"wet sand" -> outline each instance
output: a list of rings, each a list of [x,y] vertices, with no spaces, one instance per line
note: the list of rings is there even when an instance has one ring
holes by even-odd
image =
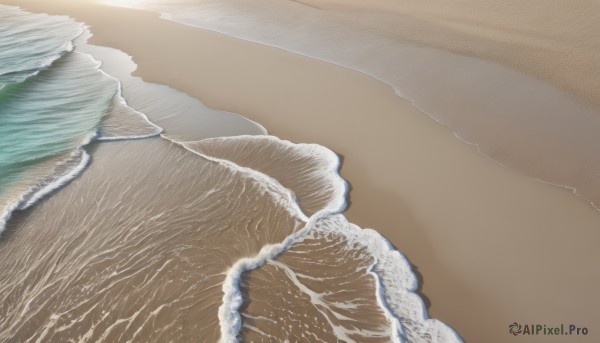
[[[554,324],[571,323],[590,328],[590,335],[577,341],[595,341],[595,320],[600,314],[596,291],[600,286],[600,276],[596,266],[600,258],[596,245],[600,236],[600,214],[568,190],[535,181],[499,166],[456,138],[444,127],[434,122],[400,98],[386,85],[360,73],[263,46],[161,20],[153,13],[58,2],[2,1],[8,4],[19,4],[30,10],[70,15],[91,25],[94,36],[90,43],[115,47],[132,55],[139,67],[136,74],[151,82],[164,83],[200,99],[210,107],[242,114],[266,127],[271,134],[294,141],[322,144],[344,156],[343,176],[352,184],[351,207],[346,213],[350,221],[362,226],[376,228],[409,258],[423,277],[422,293],[431,301],[430,314],[454,327],[467,341],[504,342],[509,339],[507,328],[513,321]],[[527,337],[528,342],[562,341],[557,337]]]
[[[460,5],[442,0],[428,0],[416,2],[405,0],[379,0],[367,2],[352,0],[300,0],[301,3],[352,15],[356,21],[364,21],[402,40],[419,44],[424,42],[428,45],[504,64],[546,80],[600,109],[600,94],[596,91],[600,86],[600,63],[597,57],[600,52],[599,24],[596,19],[600,9],[600,4],[592,1],[578,0],[568,2],[558,1],[534,0],[525,3],[517,0],[462,0]]]
[[[255,255],[265,244],[277,243],[302,226],[302,221],[285,207],[285,191],[275,189],[265,192],[263,184],[247,173],[196,155],[180,146],[158,137],[141,140],[95,143],[87,148],[94,160],[82,175],[48,199],[29,210],[16,213],[0,243],[2,269],[0,318],[0,340],[5,341],[38,340],[48,342],[63,342],[70,339],[95,342],[169,342],[217,341],[220,334],[218,312],[223,295],[221,287],[227,268],[242,257]]]
[[[431,26],[426,22],[410,21],[394,11],[372,11],[362,8],[357,11],[347,11],[345,6],[322,9],[284,0],[266,0],[254,2],[239,0],[204,0],[200,2],[188,1],[186,6],[172,5],[134,5],[143,9],[166,12],[173,21],[226,34],[235,37],[275,47],[363,72],[392,86],[397,94],[409,100],[415,107],[447,126],[463,140],[477,144],[480,151],[503,165],[539,180],[576,189],[577,194],[595,203],[600,203],[600,180],[597,176],[600,158],[594,147],[600,146],[600,113],[592,105],[578,100],[577,94],[565,92],[550,83],[551,78],[537,78],[510,68],[514,59],[524,60],[536,67],[545,66],[549,75],[557,73],[551,63],[543,64],[535,58],[549,52],[539,47],[539,30],[548,32],[544,46],[551,46],[553,51],[568,51],[576,57],[588,53],[594,54],[594,39],[588,35],[597,31],[593,25],[582,25],[590,16],[583,6],[573,6],[572,11],[583,18],[573,25],[586,33],[577,39],[579,45],[592,47],[589,52],[572,49],[573,39],[566,30],[547,29],[547,22],[530,20],[526,28],[517,30],[510,14],[499,11],[507,19],[505,23],[499,24],[491,37],[449,40],[461,55],[437,47],[436,40],[422,34],[414,45],[413,39],[406,39],[406,32],[417,31],[446,30],[438,27],[440,18],[433,16]],[[468,48],[485,46],[498,40],[515,46],[524,45],[534,50],[521,59],[519,49],[505,57],[504,65],[473,57]],[[581,85],[594,79],[594,66],[570,60],[567,68],[579,68],[576,73],[567,73],[563,76],[582,75]],[[457,20],[479,34],[487,31],[485,24],[476,25],[473,13],[455,8],[454,13],[467,17]],[[550,4],[540,13],[562,13],[558,4]],[[426,8],[443,5],[433,0],[418,3]],[[479,19],[495,14],[481,9]],[[490,51],[501,50],[495,58],[513,50],[497,48]],[[530,3],[516,6],[527,13]],[[328,1],[316,2],[326,8]],[[409,12],[420,13],[417,7]],[[558,60],[549,56],[548,61]]]

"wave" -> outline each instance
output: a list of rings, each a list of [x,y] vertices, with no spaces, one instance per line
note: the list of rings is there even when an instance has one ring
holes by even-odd
[[[86,168],[90,161],[90,155],[82,148],[93,140],[95,134],[91,134],[88,138],[84,139],[81,145],[67,157],[63,159],[54,160],[50,163],[52,170],[46,173],[47,175],[40,177],[18,193],[16,199],[10,199],[4,210],[0,215],[0,234],[3,232],[14,211],[27,209],[38,201],[52,193],[54,191],[66,185],[74,179]]]
[[[370,272],[377,284],[376,300],[390,323],[390,335],[396,342],[425,340],[428,336],[446,342],[459,342],[460,338],[443,323],[429,319],[422,301],[416,292],[417,282],[406,259],[375,231],[361,229],[347,222],[340,214],[345,210],[348,185],[339,174],[340,158],[327,148],[313,144],[296,144],[270,136],[248,136],[204,139],[192,142],[185,142],[163,134],[163,137],[206,159],[224,166],[253,179],[282,206],[286,207],[291,214],[306,224],[277,244],[266,245],[254,256],[237,260],[227,271],[223,286],[223,300],[218,312],[222,342],[236,342],[242,326],[240,310],[244,300],[239,286],[243,273],[259,267],[272,260],[316,230],[341,233],[349,244],[362,244],[374,259]],[[114,90],[111,97],[106,99],[104,109],[87,137],[77,145],[73,153],[79,163],[69,168],[62,168],[61,172],[52,174],[47,183],[36,183],[35,191],[21,200],[20,204],[12,209],[25,209],[82,173],[89,162],[89,156],[83,148],[93,140],[113,140],[154,136],[163,131],[143,114],[127,106],[121,94],[127,87],[101,70],[103,77],[112,82]],[[301,166],[311,161],[315,164],[304,169],[307,179],[295,180],[292,172],[298,168],[278,169],[276,165],[254,163],[257,156],[263,155],[270,147],[272,155],[267,158],[279,157],[276,163]],[[138,135],[113,131],[127,125],[117,125],[122,118],[133,118],[144,121],[146,132]],[[90,56],[75,51],[61,58],[73,58],[90,58],[97,73],[102,65]],[[243,148],[247,143],[262,148],[253,150],[250,154]],[[111,118],[116,121],[110,124],[111,117],[108,113],[111,109],[118,112]],[[314,183],[319,186],[306,188],[301,186]],[[219,151],[215,148],[231,148],[231,151]],[[55,72],[53,65],[46,72]],[[10,211],[5,217],[10,217]]]
[[[44,197],[70,182],[86,168],[90,161],[90,155],[85,152],[82,147],[72,154],[74,158],[79,161],[74,167],[68,168],[64,172],[51,175],[50,180],[39,183],[29,196],[25,196],[23,202],[17,208],[18,210],[22,210],[26,209]],[[58,167],[63,167],[59,165]]]
[[[5,93],[9,95],[8,101],[4,101],[1,112],[10,116],[0,129],[4,134],[0,140],[3,162],[0,168],[4,171],[0,177],[4,182],[6,195],[6,185],[28,183],[26,201],[15,201],[14,196],[22,200],[23,195],[13,195],[13,200],[7,200],[14,205],[5,205],[4,223],[0,227],[0,232],[4,230],[4,226],[12,211],[28,207],[48,194],[66,184],[84,170],[88,156],[82,149],[93,140],[133,139],[157,136],[163,130],[148,121],[142,114],[127,107],[123,98],[118,94],[120,90],[119,81],[99,72],[100,64],[89,55],[76,52],[71,52],[55,62],[52,67],[17,85],[10,85]],[[115,133],[102,127],[103,118],[108,115],[125,117],[139,125],[129,126],[129,131]],[[52,157],[67,153],[81,154],[81,163],[74,165],[64,162],[60,165],[72,165],[73,170],[57,172]],[[41,173],[39,169],[46,169],[48,174]],[[63,75],[70,76],[66,80]],[[83,134],[83,138],[77,141]]]
[[[390,336],[397,342],[462,342],[461,338],[452,329],[442,322],[429,318],[424,302],[417,293],[418,282],[407,259],[375,230],[361,228],[348,222],[341,213],[346,209],[348,185],[339,174],[340,158],[328,148],[314,144],[296,144],[271,136],[248,136],[215,138],[192,142],[179,142],[163,135],[167,139],[198,155],[229,167],[270,185],[272,189],[282,189],[289,195],[282,205],[288,204],[289,210],[305,222],[304,227],[290,235],[278,244],[264,246],[256,256],[239,259],[227,270],[223,288],[223,302],[219,309],[222,342],[237,342],[242,328],[242,320],[240,312],[244,299],[240,285],[244,273],[258,268],[273,260],[316,231],[343,236],[348,247],[359,245],[365,248],[374,261],[369,270],[377,285],[375,297],[379,306],[384,312],[390,324]],[[320,190],[324,188],[331,192],[328,201],[316,212],[308,217],[300,206],[300,201],[309,202],[311,197],[322,198]],[[303,187],[314,183],[320,185],[311,193],[306,191],[302,197],[296,197]],[[318,167],[313,174],[310,167],[298,170],[298,166],[306,163],[305,156],[310,156],[311,163]],[[269,159],[281,169],[261,163],[261,159]],[[302,182],[293,183],[294,173],[303,175]],[[337,330],[341,340],[346,336]],[[279,159],[274,159],[271,155],[277,155]]]
[[[181,143],[164,136],[167,139],[202,157],[228,167],[258,180],[269,189],[275,189],[274,194],[284,193],[288,196],[283,199],[279,198],[279,203],[289,206],[289,211],[307,223],[302,229],[285,238],[281,243],[272,245],[265,245],[256,256],[249,258],[243,258],[235,262],[226,273],[226,277],[223,284],[223,301],[219,309],[219,320],[221,328],[221,342],[235,342],[240,331],[242,322],[239,310],[243,303],[243,297],[239,285],[243,273],[259,267],[288,249],[300,239],[310,232],[316,221],[325,216],[343,211],[346,205],[345,200],[347,185],[344,180],[337,176],[335,182],[343,186],[326,207],[308,218],[299,207],[294,191],[282,186],[279,181],[256,170],[241,166],[229,160],[214,157],[200,152],[190,147],[190,144]],[[330,159],[332,168],[337,172],[339,168],[339,159]],[[280,141],[275,137],[265,138],[278,141],[285,145],[291,143]],[[320,147],[320,149],[328,150],[325,147]],[[251,136],[245,139],[253,139]]]
[[[0,32],[0,45],[11,45],[11,49],[4,49],[0,51],[2,87],[0,91],[0,115],[2,122],[0,129],[0,232],[1,234],[13,211],[27,208],[73,179],[82,172],[89,161],[89,155],[82,149],[93,140],[133,139],[157,136],[163,130],[150,122],[145,115],[128,107],[121,93],[121,85],[119,80],[103,72],[100,63],[90,55],[76,51],[73,41],[86,32],[84,26],[67,17],[32,14],[13,7],[0,6],[1,25],[8,28]],[[107,119],[128,122],[127,129],[119,131],[119,125],[103,125]],[[14,62],[21,60],[21,65]]]
[[[272,136],[255,136],[243,135],[241,136],[213,138],[190,142],[185,140],[182,144],[187,148],[209,156],[230,161],[241,167],[249,168],[277,180],[294,194],[299,207],[306,215],[310,216],[324,208],[339,208],[341,212],[345,209],[348,186],[338,173],[340,166],[340,158],[332,151],[318,144],[307,144],[295,143]]]
[[[414,342],[462,342],[458,334],[444,323],[434,319],[430,319],[425,305],[418,293],[419,283],[407,258],[394,248],[392,244],[376,230],[365,228],[361,228],[347,221],[345,217],[338,215],[330,217],[323,221],[317,229],[325,233],[336,232],[344,237],[349,248],[359,246],[365,248],[374,259],[370,271],[377,283],[377,298],[381,307],[385,309],[385,313],[390,317],[390,321],[403,329],[399,331],[403,341]]]
[[[51,66],[55,61],[74,48],[72,41],[84,32],[84,25],[62,16],[50,16],[46,14],[33,14],[23,11],[16,7],[0,5],[0,62],[0,85],[23,82],[27,79],[36,75],[41,71]]]
[[[33,196],[31,191],[42,188],[56,190],[60,185],[49,186],[49,180],[59,178],[61,174],[55,172],[55,165],[69,165],[63,160],[56,160],[53,156],[78,152],[90,142],[76,143],[80,137],[91,135],[98,141],[111,141],[155,137],[165,130],[154,121],[163,122],[171,134],[195,132],[197,138],[224,136],[239,134],[266,134],[262,126],[239,115],[210,109],[197,100],[166,86],[144,83],[141,79],[130,76],[135,67],[130,57],[117,50],[86,44],[92,35],[87,26],[68,17],[29,13],[15,7],[0,6],[0,28],[0,45],[12,48],[0,50],[0,70],[6,83],[0,82],[0,112],[9,113],[14,122],[4,121],[0,131],[0,209],[3,219],[0,223],[0,234],[12,212],[23,205],[21,199],[27,194],[27,199],[39,199],[51,192]],[[99,56],[103,62],[96,61],[95,56]],[[143,112],[133,108],[143,108]],[[152,121],[147,114],[154,116]],[[126,91],[128,100],[123,96]],[[16,63],[20,58],[23,63]]]

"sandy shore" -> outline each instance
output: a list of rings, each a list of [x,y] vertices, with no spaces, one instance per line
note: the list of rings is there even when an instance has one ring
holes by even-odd
[[[147,81],[166,84],[200,99],[210,107],[242,114],[266,127],[271,134],[294,141],[322,144],[344,156],[343,176],[352,184],[351,206],[346,215],[359,226],[376,228],[392,241],[399,250],[406,254],[423,277],[422,293],[431,301],[430,314],[454,327],[469,342],[505,342],[509,340],[508,325],[515,322],[555,325],[562,323],[589,327],[590,335],[576,339],[582,342],[597,341],[595,321],[600,315],[600,301],[596,295],[600,282],[598,242],[600,238],[600,214],[568,190],[538,182],[501,167],[454,137],[447,129],[431,120],[395,94],[388,86],[360,73],[272,48],[162,20],[152,13],[60,1],[1,1],[33,11],[70,15],[89,24],[94,35],[91,43],[114,47],[131,54],[139,67],[136,73]],[[521,340],[529,342],[560,342],[561,338],[538,336]]]
[[[563,1],[532,0],[525,2],[517,0],[463,0],[458,7],[456,3],[440,0],[411,1],[405,0],[377,0],[368,2],[353,0],[299,0],[305,4],[327,9],[348,10],[354,15],[403,40],[419,44],[424,42],[428,45],[505,64],[549,82],[585,101],[594,104],[596,109],[600,109],[600,94],[596,91],[600,86],[600,62],[597,57],[600,52],[600,41],[597,36],[598,22],[594,16],[600,11],[600,3],[585,0]]]

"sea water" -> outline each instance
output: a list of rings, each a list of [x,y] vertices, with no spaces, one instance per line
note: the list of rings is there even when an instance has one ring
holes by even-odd
[[[100,70],[100,63],[87,54],[75,51],[72,41],[84,32],[84,25],[66,17],[27,13],[15,8],[2,6],[0,13],[0,198],[0,233],[12,210],[29,206],[33,201],[76,175],[86,165],[87,155],[81,148],[96,138],[102,138],[100,130],[104,119],[110,111],[122,106],[119,81]],[[155,135],[160,131],[157,127],[150,127],[142,135]]]
[[[8,31],[24,22],[29,27],[10,39],[44,43],[45,48],[24,53],[35,55],[44,50],[52,59],[25,56],[22,70],[8,72],[2,94],[0,130],[11,138],[1,145],[4,210],[6,219],[13,209],[30,209],[16,213],[17,220],[9,221],[10,240],[1,242],[0,277],[0,338],[8,340],[157,341],[182,341],[191,340],[232,342],[242,339],[278,340],[282,337],[366,342],[461,342],[459,336],[443,323],[430,318],[417,292],[418,282],[406,258],[376,231],[356,227],[339,214],[346,208],[347,185],[339,174],[340,158],[327,148],[312,144],[296,144],[263,134],[265,129],[230,113],[231,120],[242,121],[250,134],[227,137],[190,137],[182,130],[177,138],[166,135],[136,142],[127,139],[151,137],[162,131],[134,109],[128,108],[120,92],[132,94],[139,106],[159,89],[133,80],[122,84],[99,68],[101,64],[82,51],[100,50],[87,47],[73,50],[71,42],[83,29],[70,18],[28,14],[13,8],[0,7]],[[72,28],[71,33],[49,44],[56,35],[43,26],[27,23],[52,19]],[[155,105],[147,107],[151,113],[176,107]],[[255,306],[267,291],[266,307]],[[53,195],[52,191],[71,181],[70,185]],[[45,195],[47,200],[30,206]],[[155,113],[149,119],[168,116]],[[86,146],[91,143],[94,153],[89,153]],[[138,120],[121,120],[124,115]]]

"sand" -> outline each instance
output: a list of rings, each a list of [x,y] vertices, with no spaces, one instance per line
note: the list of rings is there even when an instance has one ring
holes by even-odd
[[[272,48],[162,20],[152,13],[68,2],[2,1],[7,4],[18,4],[29,10],[70,15],[89,24],[94,35],[90,43],[114,47],[131,54],[138,67],[136,73],[147,81],[167,84],[200,99],[210,107],[242,114],[262,124],[271,134],[294,141],[322,144],[344,156],[343,175],[352,185],[351,206],[346,214],[351,221],[361,226],[376,228],[409,258],[423,278],[422,294],[431,302],[430,315],[453,326],[469,342],[505,342],[511,339],[507,327],[513,321],[554,325],[562,323],[589,327],[590,335],[576,339],[582,342],[597,341],[594,324],[600,315],[600,301],[596,295],[600,280],[597,264],[600,254],[596,246],[600,236],[600,213],[566,189],[538,182],[502,167],[478,153],[475,148],[456,139],[448,129],[430,119],[399,97],[386,85],[360,73]],[[561,337],[523,337],[526,342],[560,342]]]
[[[124,342],[128,340],[143,342],[216,342],[220,334],[218,310],[221,305],[224,271],[242,257],[255,255],[266,244],[278,243],[303,224],[283,206],[273,202],[273,194],[262,191],[263,185],[244,173],[201,157],[160,137],[137,140],[94,143],[88,147],[94,160],[80,177],[31,210],[16,213],[0,243],[1,269],[3,273],[0,315],[0,341],[40,340],[46,342],[63,342],[69,339],[94,342]]]
[[[379,0],[366,2],[354,0],[300,0],[300,2],[316,7],[335,10],[342,13],[348,12],[357,20],[363,20],[405,41],[432,46],[505,64],[550,82],[581,99],[594,104],[596,109],[600,109],[600,94],[596,91],[600,86],[600,62],[597,57],[600,52],[600,41],[597,15],[600,11],[600,6],[597,2],[584,0],[564,1],[533,0],[525,2],[517,0],[463,0],[457,3],[440,0],[411,1],[407,0]]]

